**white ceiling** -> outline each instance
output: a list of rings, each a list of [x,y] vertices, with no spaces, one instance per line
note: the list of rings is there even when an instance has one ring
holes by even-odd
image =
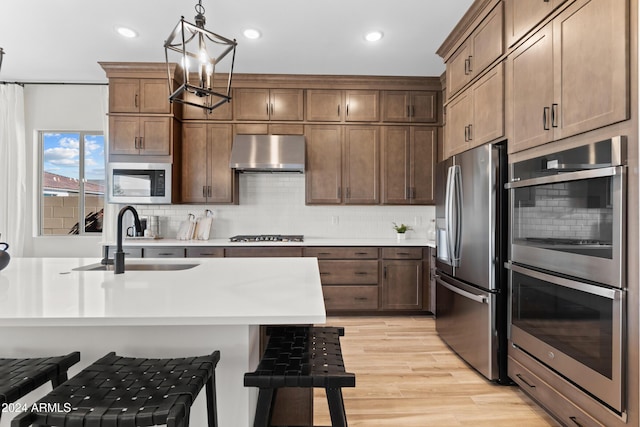
[[[238,41],[234,71],[241,73],[438,76],[444,71],[444,65],[435,52],[474,0],[203,0],[208,30]],[[163,43],[182,15],[193,23],[195,0],[3,0],[0,15],[0,45],[6,52],[0,73],[0,81],[41,82],[106,82],[105,73],[96,62],[163,62],[165,57]],[[114,31],[116,24],[134,28],[140,35],[135,39],[124,39]],[[376,45],[364,41],[364,32],[379,28],[385,35]],[[259,29],[263,36],[257,40],[248,40],[242,36],[242,31],[250,27]]]

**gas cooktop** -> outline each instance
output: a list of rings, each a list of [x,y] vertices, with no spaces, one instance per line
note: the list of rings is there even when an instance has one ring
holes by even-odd
[[[230,238],[230,242],[303,242],[304,240],[303,235],[279,235],[268,234],[264,235],[237,235]]]

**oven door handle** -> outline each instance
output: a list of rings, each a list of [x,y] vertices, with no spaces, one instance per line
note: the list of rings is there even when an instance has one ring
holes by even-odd
[[[505,184],[505,188],[508,189],[556,183],[605,177],[611,176],[622,175],[624,166],[616,166],[614,167],[609,167],[571,172],[562,173],[555,175],[544,177],[535,178],[519,181],[515,181]]]
[[[456,287],[442,280],[439,275],[435,275],[436,282],[451,291],[459,295],[477,302],[482,303],[487,303],[487,298],[481,295],[476,295]]]
[[[509,270],[537,279],[576,290],[596,295],[613,300],[621,300],[621,290],[608,288],[601,286],[592,285],[548,274],[522,267],[518,265],[509,262],[504,265]]]

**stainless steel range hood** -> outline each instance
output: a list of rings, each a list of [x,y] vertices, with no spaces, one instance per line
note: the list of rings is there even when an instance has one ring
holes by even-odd
[[[230,167],[242,172],[293,172],[304,173],[305,163],[305,140],[303,135],[238,135],[234,138],[230,160]]]

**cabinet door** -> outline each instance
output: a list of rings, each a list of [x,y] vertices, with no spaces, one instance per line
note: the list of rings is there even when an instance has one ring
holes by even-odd
[[[344,155],[343,186],[346,192],[343,199],[346,204],[379,204],[379,169],[380,131],[378,126],[357,127],[349,126],[346,130],[344,149]]]
[[[382,298],[382,309],[399,310],[420,310],[422,307],[422,260],[383,260],[383,267]]]
[[[382,147],[382,182],[381,186],[382,190],[382,204],[409,204],[410,164],[410,150],[411,128],[408,126],[383,126]]]
[[[556,7],[565,2],[567,0],[553,0],[549,1],[533,0],[505,0],[505,32],[507,40],[507,45],[511,46],[515,43],[553,11]]]
[[[139,79],[123,78],[111,78],[109,81],[109,112],[114,113],[135,113],[139,112],[140,102],[140,83]]]
[[[424,127],[411,127],[410,174],[410,203],[422,205],[434,204],[435,178],[434,172],[436,163],[437,135],[437,129]]]
[[[386,122],[411,122],[411,107],[410,92],[406,91],[383,91],[382,96],[382,120]]]
[[[140,133],[139,146],[141,155],[171,155],[171,117],[140,117]]]
[[[236,175],[234,170],[230,168],[229,163],[233,139],[232,125],[208,125],[207,131],[207,135],[209,155],[209,165],[210,187],[208,190],[208,203],[233,203],[237,201],[236,196]]]
[[[353,90],[345,91],[346,111],[346,121],[352,122],[363,121],[378,122],[380,117],[379,112],[379,91]]]
[[[181,188],[181,201],[184,203],[202,203],[206,202],[208,179],[207,173],[208,169],[207,140],[207,124],[184,123],[182,129],[182,165]]]
[[[306,188],[306,204],[340,204],[342,199],[342,157],[341,126],[315,125],[306,127],[306,168],[305,172]]]
[[[306,91],[306,117],[307,121],[318,121],[337,122],[342,121],[343,110],[342,105],[342,92],[338,90],[310,90],[312,89]]]
[[[138,144],[140,132],[140,121],[138,116],[110,116],[109,121],[109,146],[110,154],[116,154],[135,155],[139,154]]]
[[[237,120],[260,120],[265,121],[269,119],[270,102],[269,95],[269,89],[243,89],[234,89],[234,99],[232,102],[234,111],[234,115]]]
[[[170,113],[171,109],[169,101],[169,88],[167,79],[140,79],[140,86],[139,113]]]
[[[508,57],[507,64],[509,69],[508,84],[510,88],[510,97],[507,102],[511,111],[511,134],[509,140],[509,152],[519,151],[549,142],[553,137],[553,132],[551,126],[551,105],[553,101],[553,59],[552,26],[549,24],[531,37]]]
[[[211,112],[207,109],[187,104],[183,104],[183,119],[188,120],[232,120],[232,103],[227,102],[218,107]],[[202,104],[203,100],[194,94],[188,92],[184,95],[186,100],[198,104]],[[210,98],[206,103],[210,106],[212,102]],[[226,91],[226,88],[219,90]],[[216,102],[220,98],[216,98]]]
[[[304,119],[304,92],[300,89],[270,89],[270,120],[296,121],[300,121]]]
[[[474,147],[503,136],[504,134],[504,77],[502,64],[499,64],[491,70],[471,86],[473,105],[473,120],[471,130],[468,132],[470,141],[470,147]]]
[[[447,93],[449,99],[471,80],[469,68],[469,64],[471,53],[471,47],[469,42],[465,42],[446,63]]]
[[[472,109],[471,90],[466,90],[457,97],[457,98],[447,105],[447,122],[445,130],[444,155],[445,159],[455,154],[465,151],[469,146],[469,138],[468,134],[470,125],[472,121]]]
[[[472,78],[478,75],[485,69],[495,60],[501,56],[503,52],[503,14],[502,3],[499,3],[483,20],[479,26],[474,31],[471,37],[473,49],[468,68]]]
[[[410,107],[411,105],[411,121],[415,123],[434,123],[438,121],[438,114],[437,110],[438,106],[437,101],[437,92],[433,91],[415,91],[411,93]]]
[[[560,14],[553,22],[555,94],[555,104],[552,111],[554,131],[554,139],[559,139],[625,120],[629,118],[628,101],[629,94],[628,61],[629,21],[627,13],[627,2],[620,0],[580,0]]]

